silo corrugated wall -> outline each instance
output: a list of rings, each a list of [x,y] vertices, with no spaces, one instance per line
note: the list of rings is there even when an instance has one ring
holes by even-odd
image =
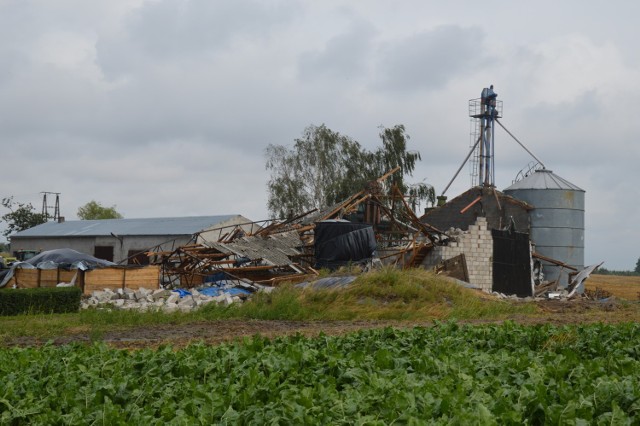
[[[526,178],[505,189],[505,193],[530,204],[535,208],[530,213],[531,239],[535,245],[535,251],[544,256],[560,261],[578,269],[584,268],[584,233],[585,191],[547,170],[539,170]],[[563,268],[543,261],[545,280],[555,280],[561,275]],[[565,273],[561,279],[561,285],[567,285],[566,279],[568,271],[564,268]]]

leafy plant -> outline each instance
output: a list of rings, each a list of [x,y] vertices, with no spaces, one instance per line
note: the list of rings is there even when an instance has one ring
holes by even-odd
[[[178,351],[168,346],[155,350],[126,351],[111,349],[103,344],[0,349],[0,424],[116,424],[205,423],[362,424],[366,423],[507,424],[637,424],[640,420],[640,351],[637,344],[640,328],[637,323],[613,325],[597,324],[559,327],[551,325],[523,326],[508,322],[501,325],[468,326],[455,323],[436,323],[431,327],[368,330],[340,337],[305,338],[299,335],[271,340],[258,336],[239,343],[216,346],[194,344]]]

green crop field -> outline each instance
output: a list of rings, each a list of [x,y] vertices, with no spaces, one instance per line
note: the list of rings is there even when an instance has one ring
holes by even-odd
[[[436,323],[431,327],[367,330],[341,336],[254,338],[232,344],[216,345],[193,344],[178,350],[168,346],[134,351],[114,349],[102,343],[0,349],[0,424],[325,424],[640,424],[640,325],[633,323],[559,326],[547,325],[519,325],[509,322],[499,325],[462,325],[455,323]]]

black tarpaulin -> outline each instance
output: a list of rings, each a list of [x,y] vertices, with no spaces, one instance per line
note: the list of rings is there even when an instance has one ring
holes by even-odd
[[[498,292],[508,295],[516,295],[519,297],[533,296],[533,285],[531,271],[531,257],[529,235],[525,233],[520,233],[513,230],[497,230],[492,230],[493,244],[493,283],[492,290]]]
[[[114,263],[106,260],[95,258],[95,257],[72,249],[64,248],[45,251],[25,261],[27,263],[37,267],[44,262],[48,262],[59,265],[74,268],[74,266],[82,262],[89,270],[98,267],[102,267],[115,265]]]
[[[334,269],[345,264],[362,262],[371,259],[374,255],[376,248],[376,241],[372,226],[367,224],[354,223],[346,221],[324,221],[316,223],[314,231],[315,246],[316,268],[323,268]]]

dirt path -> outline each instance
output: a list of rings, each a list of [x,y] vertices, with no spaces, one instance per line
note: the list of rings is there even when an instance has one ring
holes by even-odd
[[[399,322],[383,321],[318,321],[238,320],[223,320],[182,324],[170,324],[139,327],[125,330],[108,332],[98,336],[85,332],[64,335],[49,341],[55,345],[74,343],[87,343],[97,340],[101,340],[112,346],[120,348],[132,348],[155,347],[165,344],[170,344],[179,347],[195,342],[200,341],[210,344],[216,344],[241,340],[246,337],[258,335],[271,338],[273,337],[300,334],[307,336],[315,336],[321,333],[329,335],[337,335],[364,329],[398,326]],[[4,346],[36,346],[48,343],[39,339],[25,336],[17,338],[4,342]]]
[[[244,338],[259,335],[270,338],[274,337],[301,334],[307,336],[316,336],[322,333],[329,335],[338,335],[364,329],[394,327],[430,326],[433,321],[410,322],[388,321],[317,321],[245,320],[238,319],[180,324],[169,324],[139,327],[125,330],[113,331],[98,335],[88,332],[80,332],[63,335],[53,339],[52,344],[87,343],[100,339],[113,347],[135,349],[169,344],[175,347],[181,347],[194,342],[200,341],[210,344],[238,341]],[[525,324],[553,323],[558,325],[597,322],[640,322],[640,309],[636,306],[626,306],[614,300],[605,303],[594,301],[581,300],[565,301],[549,300],[536,303],[539,308],[539,314],[512,316],[505,319]],[[3,346],[38,346],[47,342],[31,337],[20,337],[4,343]],[[498,323],[504,320],[469,320],[461,322],[474,324],[487,323]]]

